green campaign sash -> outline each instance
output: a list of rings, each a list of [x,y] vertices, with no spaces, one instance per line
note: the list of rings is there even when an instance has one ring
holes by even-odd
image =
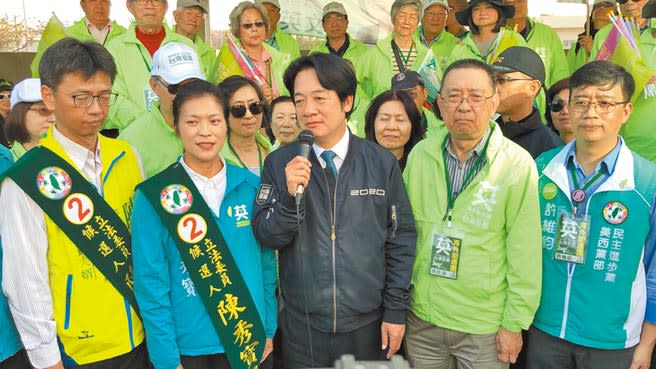
[[[137,313],[138,308],[133,291],[133,279],[131,237],[126,225],[92,185],[68,162],[47,148],[37,147],[29,151],[12,167],[4,175],[11,178],[53,221],[129,303]]]
[[[176,162],[159,174],[139,186],[168,229],[177,247],[198,295],[201,299],[225,350],[232,369],[257,368],[261,360],[266,338],[264,327],[255,304],[244,279],[218,226],[214,220],[213,214],[181,164]]]

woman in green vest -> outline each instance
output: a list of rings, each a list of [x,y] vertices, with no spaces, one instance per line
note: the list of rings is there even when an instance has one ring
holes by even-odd
[[[40,140],[55,121],[54,113],[47,108],[43,103],[40,90],[41,84],[40,79],[36,78],[29,78],[22,81],[15,86],[11,96],[11,109],[7,117],[4,129],[8,141],[12,145],[11,150],[14,160],[18,160],[23,154],[34,147],[38,146]]]
[[[228,123],[228,134],[221,155],[232,164],[249,170],[256,175],[260,175],[265,157],[271,151],[272,146],[267,137],[260,132],[265,108],[264,96],[262,91],[255,82],[241,76],[230,76],[219,84],[224,99],[225,113],[225,118]]]
[[[504,40],[501,29],[506,23],[506,19],[514,17],[515,9],[513,5],[509,5],[497,0],[470,0],[467,7],[457,12],[455,15],[458,22],[469,27],[470,31],[460,44],[456,45],[449,59],[449,64],[457,60],[466,59],[476,59],[491,64],[494,60],[490,60],[494,54],[498,54],[500,44],[503,39],[505,43],[501,48],[512,46],[527,46],[521,35],[516,32],[510,32],[510,40]]]

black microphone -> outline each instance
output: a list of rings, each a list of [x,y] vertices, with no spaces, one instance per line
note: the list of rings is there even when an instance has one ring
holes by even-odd
[[[312,146],[315,140],[313,134],[310,130],[303,130],[299,135],[297,139],[300,145],[299,148],[299,153],[298,155],[308,159],[311,151]],[[304,186],[301,184],[299,184],[296,189],[295,196],[296,205],[299,206],[304,192]]]

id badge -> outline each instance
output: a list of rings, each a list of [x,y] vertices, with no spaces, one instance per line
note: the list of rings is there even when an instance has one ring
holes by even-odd
[[[429,272],[431,275],[450,279],[457,279],[459,263],[463,242],[463,234],[457,231],[442,228],[432,233],[432,247],[431,260],[429,264]]]
[[[145,105],[147,111],[150,112],[155,104],[159,99],[158,97],[149,86],[146,86],[143,91],[144,97],[144,107]]]
[[[555,260],[580,264],[585,264],[585,257],[589,234],[590,216],[576,216],[568,212],[562,212],[558,218],[558,224],[555,250],[554,255]]]

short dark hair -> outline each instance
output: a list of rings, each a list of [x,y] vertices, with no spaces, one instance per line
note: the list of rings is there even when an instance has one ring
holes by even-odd
[[[199,79],[180,86],[172,104],[172,110],[174,123],[174,127],[177,128],[179,123],[180,114],[182,106],[187,102],[193,99],[203,96],[209,96],[214,98],[222,107],[225,115],[226,106],[224,104],[222,94],[219,87],[209,82]]]
[[[22,144],[29,141],[30,137],[26,127],[26,117],[28,110],[36,103],[28,102],[19,102],[8,113],[5,120],[4,131],[7,142],[12,143],[16,141]]]
[[[267,107],[265,117],[267,123],[266,127],[262,126],[266,129],[267,136],[272,144],[275,143],[276,139],[272,129],[271,124],[273,117],[273,112],[276,105],[282,103],[287,102],[294,103],[293,99],[289,96],[284,95],[276,98],[272,100],[270,104]]]
[[[606,61],[594,61],[584,65],[575,71],[570,78],[569,85],[571,91],[579,87],[586,86],[596,86],[603,87],[609,90],[620,84],[623,93],[624,101],[629,101],[635,91],[635,81],[631,74],[627,72],[624,68],[616,64]],[[570,101],[572,96],[570,93]]]
[[[332,54],[322,53],[313,53],[313,54],[296,59],[286,70],[283,77],[285,86],[293,98],[295,93],[294,88],[295,79],[299,72],[308,69],[314,69],[317,75],[319,82],[324,89],[335,91],[341,103],[344,103],[348,96],[355,96],[357,82],[353,66],[340,57]],[[346,115],[347,119],[353,110],[352,108]]]
[[[101,72],[109,76],[113,85],[117,73],[116,66],[112,56],[103,46],[96,42],[82,42],[69,37],[61,40],[49,47],[44,53],[39,65],[39,71],[42,84],[56,90],[65,74],[80,74],[83,78],[88,79]]]
[[[501,28],[506,25],[507,18],[502,10],[495,4],[491,2],[487,2],[494,7],[498,14],[498,19],[493,29],[492,28],[492,32],[496,33],[500,32]],[[480,33],[478,26],[475,25],[473,21],[473,8],[469,12],[469,16],[467,20],[467,25],[472,33],[472,34],[477,35]]]
[[[376,117],[381,106],[385,103],[391,101],[400,101],[403,105],[411,124],[411,131],[409,139],[404,146],[404,156],[399,160],[399,164],[403,170],[409,153],[412,149],[424,136],[424,128],[422,125],[421,116],[416,106],[414,101],[406,91],[402,90],[388,90],[375,97],[371,103],[365,115],[365,139],[378,143],[375,136],[375,123]]]
[[[443,74],[442,82],[445,81],[447,76],[450,72],[454,70],[465,69],[478,69],[484,71],[488,77],[490,83],[493,91],[496,91],[496,82],[494,76],[494,72],[491,67],[491,66],[479,60],[473,59],[462,59],[454,62],[449,65],[446,69]],[[441,88],[445,85],[442,83],[441,87]]]
[[[236,91],[244,87],[249,86],[255,90],[259,100],[263,103],[265,101],[263,93],[261,89],[257,83],[243,76],[234,75],[227,78],[218,84],[218,86],[221,91],[223,98],[224,113],[226,121],[228,123],[230,112],[230,105],[229,101],[230,99]]]

